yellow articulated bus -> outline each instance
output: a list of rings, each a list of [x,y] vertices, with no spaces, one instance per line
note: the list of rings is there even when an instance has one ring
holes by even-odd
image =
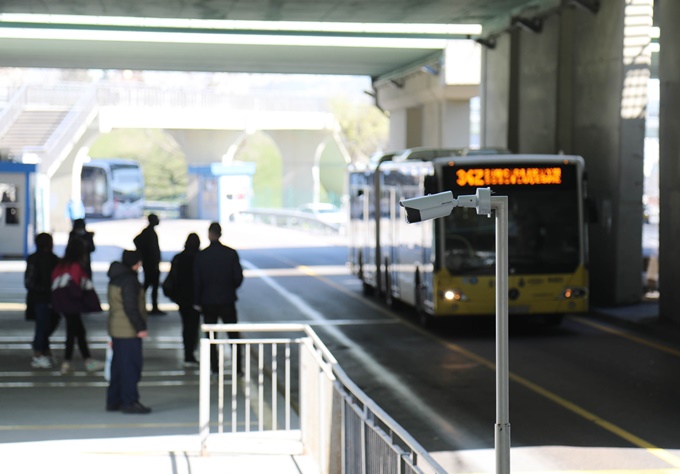
[[[405,303],[414,306],[422,324],[426,324],[437,317],[495,315],[495,219],[477,215],[475,208],[455,208],[449,216],[416,224],[407,224],[400,200],[451,190],[454,196],[475,194],[477,187],[490,187],[494,195],[508,195],[509,281],[509,312],[511,318],[522,315],[550,324],[559,324],[566,313],[582,313],[588,310],[587,232],[585,214],[586,191],[583,159],[578,156],[554,155],[518,155],[500,152],[448,156],[386,155],[364,169],[351,169],[349,173],[350,211],[349,238],[349,261],[352,271],[362,282],[365,293],[379,292],[390,305]]]

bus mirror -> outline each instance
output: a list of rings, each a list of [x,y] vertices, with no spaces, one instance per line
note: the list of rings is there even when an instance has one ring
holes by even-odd
[[[414,223],[437,218],[444,217],[450,215],[453,209],[457,205],[457,201],[453,196],[450,190],[445,192],[407,199],[400,201],[400,205],[405,208],[407,223]]]

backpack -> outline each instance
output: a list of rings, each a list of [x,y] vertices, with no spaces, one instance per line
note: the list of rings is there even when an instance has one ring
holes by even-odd
[[[176,275],[176,270],[172,266],[169,272],[165,279],[162,283],[161,287],[164,295],[172,301],[176,302],[178,287]]]

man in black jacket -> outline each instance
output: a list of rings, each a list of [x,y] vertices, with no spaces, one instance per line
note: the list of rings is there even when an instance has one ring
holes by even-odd
[[[237,296],[236,291],[241,285],[243,281],[243,274],[238,253],[234,249],[224,245],[219,241],[221,234],[221,227],[219,223],[214,222],[209,225],[208,235],[210,242],[209,246],[198,253],[195,259],[194,268],[194,304],[200,308],[203,315],[205,324],[217,324],[219,319],[226,324],[238,323],[236,307]],[[217,349],[215,345],[211,345],[211,371],[217,374],[218,368]],[[242,373],[242,350],[239,346],[237,366],[238,373]],[[228,332],[230,339],[239,339],[239,332]]]
[[[144,291],[151,287],[151,292],[152,308],[148,315],[165,315],[166,313],[160,310],[158,306],[158,289],[160,281],[160,270],[159,266],[161,259],[158,237],[154,228],[159,224],[159,217],[155,214],[149,214],[148,219],[148,226],[133,240],[137,250],[141,256],[144,275]]]

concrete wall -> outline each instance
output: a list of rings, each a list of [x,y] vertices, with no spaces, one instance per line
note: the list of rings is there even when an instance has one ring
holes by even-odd
[[[630,14],[632,25],[651,20],[651,0],[604,1],[597,15],[581,9],[565,8],[560,14],[545,18],[542,32],[536,33],[516,29],[499,37],[496,48],[486,50],[484,58],[483,110],[482,127],[483,144],[487,146],[504,146],[516,152],[531,153],[557,153],[561,151],[584,156],[589,179],[589,189],[598,209],[599,221],[590,225],[591,299],[593,303],[603,305],[632,303],[641,300],[642,244],[641,240],[645,85],[644,77],[649,71],[649,58],[643,47],[629,47],[641,39],[625,27],[625,14]]]
[[[388,150],[394,150],[421,146],[434,147],[468,147],[470,142],[470,99],[479,95],[479,68],[481,52],[480,47],[472,42],[460,42],[452,41],[443,55],[446,66],[411,71],[400,78],[375,84],[378,105],[390,113],[390,131]]]
[[[660,81],[660,150],[659,175],[660,197],[659,256],[660,317],[680,323],[680,292],[677,288],[680,281],[680,246],[677,239],[680,234],[680,112],[680,46],[680,32],[677,27],[680,16],[680,3],[676,0],[658,0],[660,14],[661,40],[659,77]]]

